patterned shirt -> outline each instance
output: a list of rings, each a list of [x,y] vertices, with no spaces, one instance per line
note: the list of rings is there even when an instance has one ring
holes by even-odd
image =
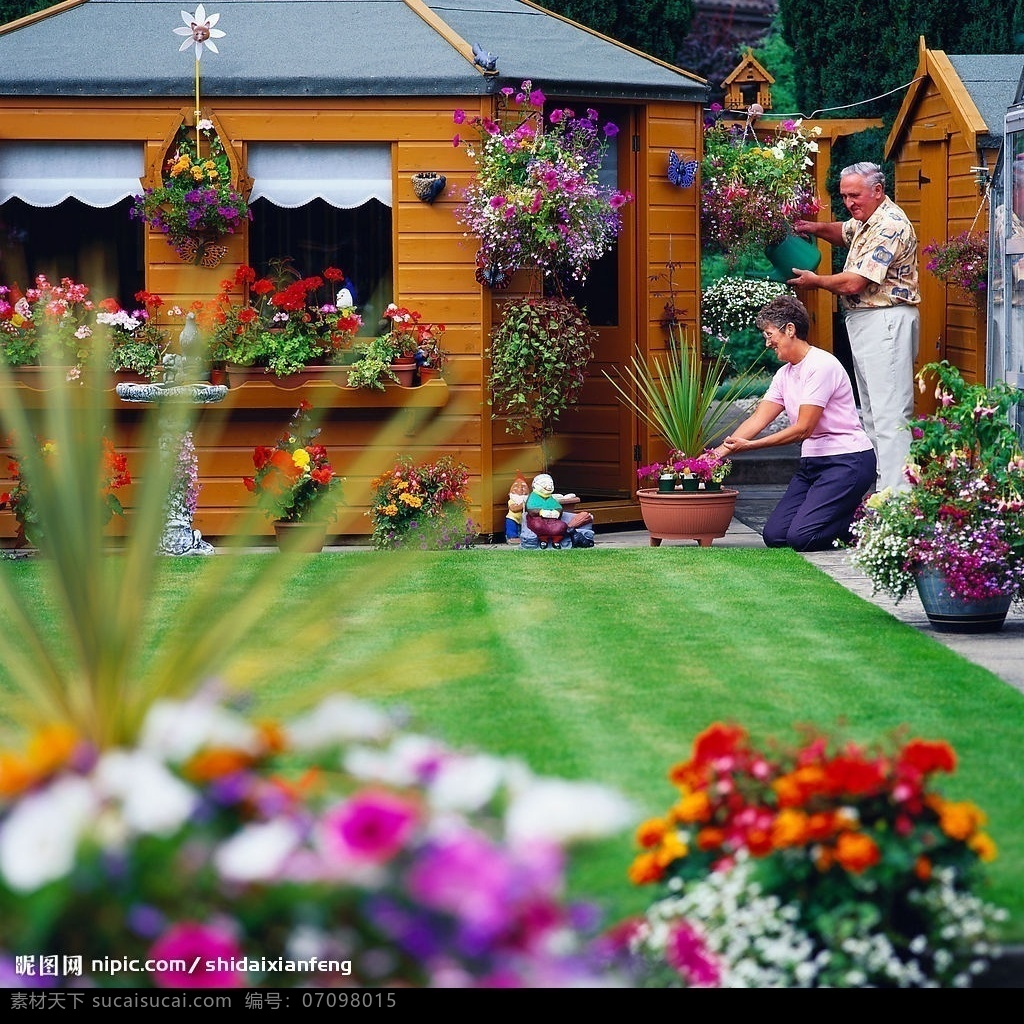
[[[871,282],[857,295],[841,296],[841,304],[848,310],[886,307],[901,304],[918,305],[921,299],[918,282],[918,244],[913,226],[902,210],[887,195],[869,219],[862,223],[852,218],[842,224],[843,242],[849,249],[843,270],[856,273]]]

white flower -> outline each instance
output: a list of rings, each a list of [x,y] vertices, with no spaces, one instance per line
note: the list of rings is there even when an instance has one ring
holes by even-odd
[[[139,833],[165,835],[170,834],[183,825],[198,803],[198,795],[150,754],[142,751],[111,751],[103,756],[96,768],[95,777],[101,793],[121,801],[124,821],[130,828]]]
[[[300,750],[311,750],[353,740],[379,740],[387,737],[393,730],[393,720],[389,714],[371,704],[343,694],[335,694],[322,701],[312,712],[295,720],[286,726],[286,735],[290,746]]]
[[[195,60],[200,60],[205,47],[216,53],[220,53],[212,40],[224,37],[226,33],[213,27],[219,22],[220,14],[211,14],[208,18],[203,4],[199,4],[196,9],[194,15],[182,10],[181,15],[186,27],[180,27],[173,29],[174,34],[186,37],[178,52],[183,52],[194,44],[195,48]]]
[[[301,838],[299,830],[295,823],[284,819],[276,819],[272,821],[248,825],[217,849],[214,854],[214,863],[221,876],[231,881],[243,882],[270,881],[276,878],[290,855],[298,846]]]
[[[505,817],[506,834],[513,840],[545,839],[560,844],[612,835],[637,819],[636,809],[624,797],[605,786],[595,783],[574,782],[557,779],[538,779],[521,792],[514,795]]]
[[[482,808],[495,794],[505,778],[505,764],[500,759],[484,755],[453,757],[443,762],[436,776],[431,783],[429,792],[432,805],[441,810],[455,810],[469,812]]]
[[[188,702],[159,701],[152,706],[144,723],[139,746],[162,760],[180,764],[203,747],[211,745],[224,746],[254,754],[260,750],[260,735],[257,729],[239,716],[203,699],[195,699]]]
[[[16,803],[0,829],[0,872],[12,889],[22,892],[30,892],[69,873],[74,865],[77,844],[97,809],[97,798],[87,780],[76,775],[59,779],[43,790],[24,797]]]

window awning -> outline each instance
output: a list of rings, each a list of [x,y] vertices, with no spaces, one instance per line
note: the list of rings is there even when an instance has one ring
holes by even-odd
[[[144,146],[139,142],[9,142],[0,142],[0,204],[16,197],[33,206],[52,207],[72,197],[92,207],[108,207],[142,192],[141,178],[144,172]]]
[[[297,208],[318,198],[337,208],[348,209],[360,206],[374,198],[388,206],[392,206],[391,148],[385,144],[329,143],[249,143],[247,151],[247,172],[254,182],[250,201],[263,197],[278,207]]]

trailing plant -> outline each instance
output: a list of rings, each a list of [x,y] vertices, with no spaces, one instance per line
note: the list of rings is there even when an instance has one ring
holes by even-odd
[[[943,243],[935,241],[924,247],[922,252],[930,257],[925,267],[940,280],[970,295],[984,295],[987,289],[988,271],[988,234],[977,234],[968,229]]]
[[[621,208],[633,198],[631,194],[600,184],[599,173],[605,150],[620,129],[611,121],[600,127],[598,113],[590,108],[579,118],[571,108],[556,108],[543,117],[544,93],[527,80],[517,90],[509,86],[501,89],[496,120],[474,117],[468,122],[478,136],[478,143],[467,143],[456,133],[453,144],[463,145],[477,164],[477,178],[464,192],[464,203],[456,215],[479,240],[478,277],[483,283],[498,284],[519,267],[538,267],[549,277],[564,275],[576,281],[584,281],[592,263],[611,247],[621,227]],[[453,112],[456,125],[467,124],[464,110]]]
[[[776,297],[796,294],[784,283],[726,274],[706,285],[701,291],[701,324],[705,352],[713,355],[721,353],[728,359],[729,373],[743,373],[755,365],[763,363],[764,339],[755,324],[756,315],[768,301]]]
[[[542,442],[554,433],[560,415],[577,401],[585,381],[586,370],[593,356],[599,336],[581,309],[567,299],[523,297],[504,304],[500,320],[492,332],[488,353],[491,363],[488,385],[495,413],[505,418],[506,432],[516,435],[531,435],[533,440]]]

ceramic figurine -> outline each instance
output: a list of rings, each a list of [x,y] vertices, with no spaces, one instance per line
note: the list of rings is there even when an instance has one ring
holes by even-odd
[[[510,544],[519,544],[521,539],[523,516],[527,499],[530,493],[529,485],[521,473],[517,472],[517,475],[510,489],[508,499],[508,511],[506,515],[505,525],[506,541]]]

